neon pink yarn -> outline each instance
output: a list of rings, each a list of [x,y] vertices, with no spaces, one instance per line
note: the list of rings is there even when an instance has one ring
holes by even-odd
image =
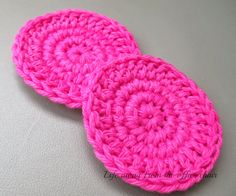
[[[185,190],[201,180],[205,174],[209,174],[219,155],[222,142],[222,129],[215,110],[212,103],[201,89],[190,79],[170,64],[158,58],[154,58],[149,56],[133,56],[122,58],[104,66],[97,71],[96,76],[90,76],[92,81],[90,83],[88,89],[84,89],[85,98],[83,104],[84,121],[87,132],[88,140],[93,147],[96,156],[105,166],[112,173],[114,173],[125,181],[131,184],[150,191],[157,191],[161,193],[169,193],[174,191]],[[183,177],[187,171],[188,177]]]
[[[83,104],[84,121],[88,140],[93,147],[96,156],[110,172],[114,173],[128,183],[142,188],[146,190],[166,193],[185,190],[201,180],[204,176],[210,172],[219,156],[222,143],[222,129],[216,112],[212,103],[204,92],[190,79],[170,64],[161,59],[142,55],[133,37],[124,26],[113,20],[101,15],[91,12],[79,10],[64,10],[41,16],[29,21],[21,29],[16,37],[12,50],[17,71],[27,84],[34,88],[37,92],[55,102],[60,103],[72,108],[79,108]]]
[[[13,49],[13,60],[17,67],[17,71],[27,84],[34,88],[40,94],[47,97],[51,100],[55,102],[64,104],[72,108],[76,108],[80,107],[82,102],[80,89],[82,84],[86,81],[86,76],[95,69],[95,67],[100,66],[109,61],[125,54],[140,54],[138,47],[132,35],[128,32],[126,28],[115,21],[106,17],[92,12],[79,10],[64,10],[40,16],[29,21],[21,29],[16,37]]]

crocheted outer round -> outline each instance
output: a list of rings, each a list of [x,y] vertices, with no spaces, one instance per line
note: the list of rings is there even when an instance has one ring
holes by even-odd
[[[15,42],[12,49],[13,53],[13,60],[17,67],[17,71],[27,84],[34,88],[39,94],[46,96],[51,100],[58,103],[64,104],[72,108],[76,108],[80,107],[82,103],[80,90],[83,82],[86,81],[86,76],[95,69],[96,66],[100,66],[112,59],[127,54],[141,54],[133,37],[124,26],[113,20],[104,16],[91,12],[79,10],[64,10],[38,17],[26,23],[21,29],[15,39]]]
[[[185,190],[201,180],[207,174],[211,171],[219,155],[222,142],[222,129],[212,103],[201,89],[190,79],[170,64],[158,58],[154,58],[149,56],[130,56],[115,61],[101,68],[90,83],[88,89],[83,90],[87,100],[83,102],[83,110],[85,127],[87,132],[88,141],[92,145],[97,158],[101,161],[110,172],[115,174],[120,177],[125,181],[133,185],[138,186],[146,190],[166,193]]]

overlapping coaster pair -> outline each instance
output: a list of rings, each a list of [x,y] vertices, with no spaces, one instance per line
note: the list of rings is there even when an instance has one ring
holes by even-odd
[[[78,108],[82,106],[88,141],[93,147],[96,156],[110,172],[114,173],[125,181],[131,184],[147,190],[165,193],[181,190],[185,190],[201,180],[204,176],[210,172],[219,156],[222,140],[222,129],[212,103],[204,92],[191,80],[173,66],[161,59],[145,55],[142,55],[133,37],[124,26],[113,20],[101,15],[87,11],[75,10],[65,10],[42,16],[30,21],[21,29],[16,38],[13,48],[13,59],[17,67],[17,71],[28,85],[32,86],[37,92],[55,102],[64,104],[72,108]]]

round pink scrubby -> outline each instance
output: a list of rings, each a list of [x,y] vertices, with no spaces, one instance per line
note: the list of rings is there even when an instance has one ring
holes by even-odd
[[[169,193],[175,191],[182,191],[187,189],[201,180],[204,176],[210,172],[219,156],[220,150],[222,143],[222,129],[215,110],[212,103],[205,94],[194,82],[179,71],[172,65],[158,58],[147,56],[132,55],[132,56],[122,58],[101,67],[91,79],[88,89],[84,89],[85,98],[83,104],[84,121],[89,143],[93,146],[94,151],[97,157],[111,173],[114,173],[128,183],[150,191],[156,191],[162,193]]]
[[[126,54],[140,54],[138,47],[132,35],[128,32],[126,28],[115,21],[102,15],[87,11],[79,10],[63,10],[37,17],[24,25],[17,35],[12,49],[13,53],[13,60],[16,65],[17,71],[27,84],[34,88],[40,94],[47,97],[51,100],[58,103],[64,104],[72,108],[77,108],[81,107],[82,101],[80,89],[82,85],[86,85],[86,78],[97,66],[101,66],[106,62]]]

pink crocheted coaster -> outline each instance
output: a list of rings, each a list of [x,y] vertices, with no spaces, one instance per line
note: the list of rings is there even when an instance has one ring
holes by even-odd
[[[13,47],[13,60],[17,67],[17,71],[27,84],[34,88],[40,94],[47,97],[51,100],[55,102],[64,104],[72,108],[77,108],[81,106],[81,93],[80,91],[82,83],[86,80],[86,76],[95,69],[95,67],[103,65],[103,63],[125,54],[141,54],[133,37],[124,26],[113,20],[104,16],[91,12],[79,10],[64,10],[38,17],[28,22],[22,27],[15,40]]]
[[[204,176],[210,172],[219,156],[220,150],[222,143],[222,129],[215,110],[212,103],[201,89],[190,79],[170,64],[158,58],[154,58],[149,56],[131,56],[117,60],[102,67],[91,80],[88,89],[84,89],[85,98],[83,104],[84,121],[88,139],[93,148],[97,158],[101,161],[110,172],[115,174],[120,177],[125,181],[131,184],[150,191],[157,191],[161,193],[166,193],[185,190],[201,180]]]

